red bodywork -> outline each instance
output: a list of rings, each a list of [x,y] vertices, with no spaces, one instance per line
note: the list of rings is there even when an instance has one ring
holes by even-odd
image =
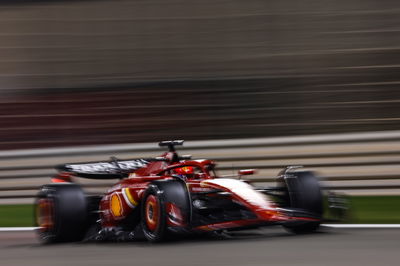
[[[113,227],[117,226],[129,216],[133,211],[141,208],[142,197],[149,184],[153,181],[163,179],[176,179],[177,177],[173,175],[180,171],[174,171],[175,168],[191,167],[196,170],[188,176],[183,177],[190,193],[204,193],[219,190],[233,201],[237,202],[255,214],[254,218],[226,221],[209,224],[199,225],[191,227],[188,223],[190,221],[183,221],[178,207],[172,204],[167,204],[166,208],[166,212],[175,219],[168,218],[167,224],[172,227],[188,227],[192,230],[199,231],[208,231],[241,227],[271,223],[283,222],[293,220],[316,220],[311,218],[293,217],[286,215],[284,211],[276,206],[276,204],[266,195],[255,190],[255,188],[245,182],[236,179],[218,178],[212,169],[214,169],[214,162],[210,160],[181,160],[178,162],[170,163],[172,157],[176,156],[176,152],[167,152],[161,156],[166,160],[159,160],[150,162],[145,166],[130,173],[128,178],[123,179],[110,188],[100,201],[100,217],[102,227]],[[142,217],[151,227],[152,217]],[[148,202],[146,206],[154,203]]]

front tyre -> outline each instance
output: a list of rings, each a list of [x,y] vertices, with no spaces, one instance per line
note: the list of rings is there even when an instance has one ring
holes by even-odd
[[[291,222],[283,225],[286,229],[294,233],[307,233],[312,232],[318,229],[320,225],[323,213],[323,198],[321,189],[318,180],[312,172],[308,171],[296,171],[294,172],[288,172],[280,182],[284,185],[286,196],[286,207],[299,210],[300,211],[304,211],[310,214],[318,220],[308,221],[307,220]]]

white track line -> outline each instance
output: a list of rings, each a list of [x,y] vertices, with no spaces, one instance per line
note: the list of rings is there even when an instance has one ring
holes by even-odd
[[[323,224],[320,226],[325,227],[331,228],[356,229],[361,229],[365,228],[376,229],[381,229],[400,228],[400,224]],[[0,232],[7,232],[28,231],[32,231],[38,228],[36,227],[0,227]]]
[[[354,229],[371,228],[381,229],[388,228],[400,228],[400,224],[322,224],[321,226],[325,227],[336,228],[350,228]]]
[[[0,232],[6,232],[23,231],[32,231],[36,229],[38,227],[0,227]]]

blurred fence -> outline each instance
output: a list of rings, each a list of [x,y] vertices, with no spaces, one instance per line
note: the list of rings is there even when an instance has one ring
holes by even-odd
[[[400,131],[388,131],[351,134],[321,135],[269,138],[187,142],[179,151],[185,154],[190,153],[196,158],[210,158],[217,161],[220,175],[235,173],[238,169],[251,168],[256,168],[260,171],[249,179],[255,182],[269,185],[273,184],[278,171],[288,165],[300,165],[318,172],[324,188],[356,194],[361,192],[365,194],[398,194],[400,190]],[[0,203],[18,202],[18,199],[26,199],[30,203],[40,185],[50,182],[50,176],[56,174],[53,165],[70,162],[80,162],[104,160],[113,155],[121,158],[133,158],[155,156],[160,154],[160,148],[155,143],[129,144],[46,149],[5,151],[0,152]],[[88,192],[103,193],[114,181],[76,179]]]

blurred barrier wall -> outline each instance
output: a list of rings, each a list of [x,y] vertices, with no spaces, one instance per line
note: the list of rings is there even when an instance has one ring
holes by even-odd
[[[244,178],[249,179],[260,185],[274,185],[276,175],[284,167],[290,165],[301,165],[318,173],[324,187],[337,191],[353,194],[400,194],[400,131],[343,134],[250,139],[207,141],[192,141],[185,143],[184,147],[179,149],[181,154],[191,153],[195,158],[212,158],[218,162],[218,170],[220,175],[236,174],[238,169],[256,168],[260,171],[254,176]],[[32,198],[41,185],[50,182],[50,177],[55,174],[54,165],[71,162],[81,162],[107,160],[109,156],[116,155],[122,159],[158,156],[163,151],[154,143],[127,144],[48,149],[4,151],[0,153],[0,203],[32,202]],[[116,181],[79,179],[75,180],[84,186],[88,192],[102,193]]]
[[[397,71],[399,67],[399,24],[400,3],[395,0],[382,1],[368,0],[325,1],[317,0],[298,1],[294,0],[267,1],[215,0],[153,0],[149,1],[131,0],[43,1],[20,1],[13,5],[11,0],[0,6],[0,33],[1,43],[0,84],[2,89],[25,88],[63,88],[108,86],[165,80],[198,80],[204,78],[238,78],[253,77],[284,78],[308,77],[314,80],[315,85],[324,85],[322,80],[333,82],[338,79],[345,83],[398,82]]]
[[[150,142],[166,138],[215,139],[400,129],[400,95],[399,84],[400,52],[400,2],[395,0],[382,1],[370,0],[306,1],[224,0],[150,0],[26,1],[0,1],[0,150],[108,143]]]

